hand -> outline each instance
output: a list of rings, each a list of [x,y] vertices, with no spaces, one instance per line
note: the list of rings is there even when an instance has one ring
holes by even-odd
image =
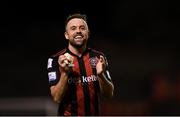
[[[67,73],[70,69],[68,66],[69,61],[65,55],[61,55],[60,57],[59,55],[58,61],[61,73],[62,72],[66,72]]]
[[[98,75],[102,75],[102,72],[103,74],[106,68],[105,58],[101,55],[100,56],[100,57],[96,66],[97,74]]]

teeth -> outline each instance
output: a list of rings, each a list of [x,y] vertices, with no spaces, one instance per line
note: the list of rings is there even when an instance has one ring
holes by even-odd
[[[74,38],[82,38],[82,36],[77,36]]]

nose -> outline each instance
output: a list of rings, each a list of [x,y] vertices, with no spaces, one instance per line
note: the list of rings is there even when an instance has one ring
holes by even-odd
[[[79,33],[81,32],[80,28],[77,28],[76,32]]]
[[[80,33],[81,32],[79,28],[78,30],[77,28],[76,33]]]

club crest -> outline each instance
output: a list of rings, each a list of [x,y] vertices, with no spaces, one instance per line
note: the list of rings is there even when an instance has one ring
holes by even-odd
[[[93,57],[89,59],[91,67],[94,68],[96,68],[96,64],[98,63],[98,59],[95,57]]]

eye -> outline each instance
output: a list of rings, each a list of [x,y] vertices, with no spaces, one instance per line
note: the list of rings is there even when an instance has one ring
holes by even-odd
[[[74,26],[73,26],[69,29],[74,30],[77,28]]]
[[[85,26],[81,26],[80,29],[82,30],[86,30],[86,27]]]

